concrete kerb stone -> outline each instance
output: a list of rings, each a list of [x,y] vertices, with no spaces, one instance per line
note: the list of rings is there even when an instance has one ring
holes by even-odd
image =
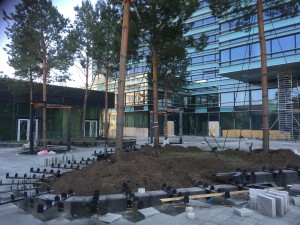
[[[276,203],[275,198],[269,197],[265,195],[257,195],[257,208],[258,212],[264,215],[274,218],[276,217]]]

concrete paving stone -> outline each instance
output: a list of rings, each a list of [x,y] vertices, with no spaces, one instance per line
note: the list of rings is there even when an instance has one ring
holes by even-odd
[[[251,188],[249,190],[249,197],[253,197],[256,198],[258,194],[259,195],[262,195],[268,192],[265,190]]]
[[[6,225],[29,225],[27,224],[34,225],[46,225],[46,223],[34,217],[30,214],[26,213],[22,210],[20,209],[19,211],[11,213],[4,215],[1,216],[1,224]]]
[[[147,218],[156,214],[160,213],[159,211],[152,207],[148,207],[150,208],[146,208],[138,210],[144,217],[145,218]]]
[[[261,219],[254,218],[251,216],[249,217],[247,217],[243,218],[243,221],[246,221],[252,224],[255,224],[259,222],[260,220]]]
[[[245,208],[235,208],[234,211],[235,214],[241,217],[248,217],[252,215],[253,213],[253,211],[249,209]]]
[[[204,225],[217,225],[219,224],[209,221],[204,223],[202,224]]]
[[[171,220],[169,219],[173,217],[163,213],[157,213],[159,214],[156,214],[150,217],[145,218],[145,219],[140,221],[135,224],[137,224],[141,225],[141,224],[145,225],[143,224],[164,224],[164,222],[169,220]]]
[[[207,215],[209,214],[204,215],[206,214],[202,215],[198,215],[195,211],[195,217],[203,221],[209,221],[213,219],[211,218],[215,218],[211,215]]]
[[[98,220],[103,222],[110,223],[115,221],[123,217],[122,216],[122,215],[110,213],[108,213],[104,215],[99,217]]]
[[[109,224],[112,225],[131,225],[136,224],[123,218],[121,218]]]
[[[289,225],[299,225],[300,224],[300,220],[299,220],[297,221],[296,221]]]
[[[285,197],[284,198],[284,208],[285,212],[287,212],[289,205],[289,193],[285,191],[279,191],[271,190],[267,193],[270,193],[274,195],[281,196]]]
[[[292,201],[295,206],[300,206],[300,197],[292,197]]]
[[[225,220],[220,224],[223,225],[236,225],[240,224],[243,220],[242,220],[238,218],[231,218],[226,220]]]
[[[276,203],[275,199],[264,195],[257,195],[257,208],[258,212],[262,214],[273,218],[276,217]]]
[[[239,225],[253,225],[253,223],[251,222],[246,221],[242,221]]]
[[[65,225],[70,224],[70,221],[65,218],[61,217],[59,217],[54,219],[53,219],[46,222],[47,224],[48,225],[57,225],[57,224],[61,225]]]
[[[276,215],[279,216],[284,216],[284,215],[286,212],[286,204],[285,197],[270,193],[268,193],[265,195],[273,198],[275,198],[276,206]]]
[[[210,222],[212,222],[218,224],[223,224],[221,223],[225,220],[218,218],[212,218]]]

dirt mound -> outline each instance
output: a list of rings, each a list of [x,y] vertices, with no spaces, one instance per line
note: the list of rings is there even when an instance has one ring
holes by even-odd
[[[300,165],[300,156],[295,155],[291,150],[278,150],[271,153],[267,153],[258,150],[250,152],[232,150],[228,150],[220,152],[211,152],[203,151],[196,147],[186,147],[167,145],[157,152],[151,146],[145,146],[139,151],[124,153],[122,160],[113,163],[111,160],[101,161],[97,161],[80,170],[65,173],[59,178],[54,178],[48,181],[50,186],[59,194],[71,189],[78,195],[92,195],[95,190],[99,190],[101,195],[121,193],[123,183],[127,183],[132,191],[137,191],[138,187],[143,187],[148,191],[161,189],[161,185],[165,183],[175,188],[191,187],[196,185],[198,181],[214,184],[218,183],[214,174],[218,172],[230,172],[234,171],[238,168],[242,170],[253,171],[258,171],[263,167],[277,169],[281,169],[291,165]]]

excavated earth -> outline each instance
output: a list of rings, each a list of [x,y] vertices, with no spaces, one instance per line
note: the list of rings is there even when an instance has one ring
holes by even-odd
[[[212,152],[204,151],[196,147],[186,147],[167,145],[157,151],[150,146],[145,145],[141,150],[129,152],[124,152],[121,160],[116,161],[111,159],[100,161],[96,161],[85,167],[79,170],[75,170],[62,174],[60,178],[55,178],[49,179],[45,185],[52,187],[57,194],[68,191],[70,188],[78,195],[93,195],[95,190],[99,190],[100,195],[121,193],[123,184],[126,183],[133,192],[142,187],[147,191],[156,190],[160,190],[163,182],[175,188],[194,187],[199,181],[208,183],[209,185],[221,183],[225,181],[217,178],[214,174],[220,172],[235,172],[237,168],[248,171],[259,171],[264,167],[268,169],[283,169],[290,166],[300,166],[300,156],[294,154],[291,150],[283,149],[266,152],[259,150],[249,152],[234,150],[229,150]]]

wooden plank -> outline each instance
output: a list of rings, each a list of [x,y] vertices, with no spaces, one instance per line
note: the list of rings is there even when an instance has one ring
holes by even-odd
[[[193,199],[217,197],[223,196],[225,193],[226,192],[222,192],[220,193],[213,193],[209,194],[193,195],[189,196],[189,199]],[[161,202],[164,202],[177,201],[181,200],[185,197],[181,196],[183,197],[166,198],[160,199]],[[230,195],[236,195],[245,194],[249,193],[249,190],[243,190],[239,191],[234,191],[230,192]],[[282,190],[285,188],[283,187],[273,187],[264,189],[262,190]]]

